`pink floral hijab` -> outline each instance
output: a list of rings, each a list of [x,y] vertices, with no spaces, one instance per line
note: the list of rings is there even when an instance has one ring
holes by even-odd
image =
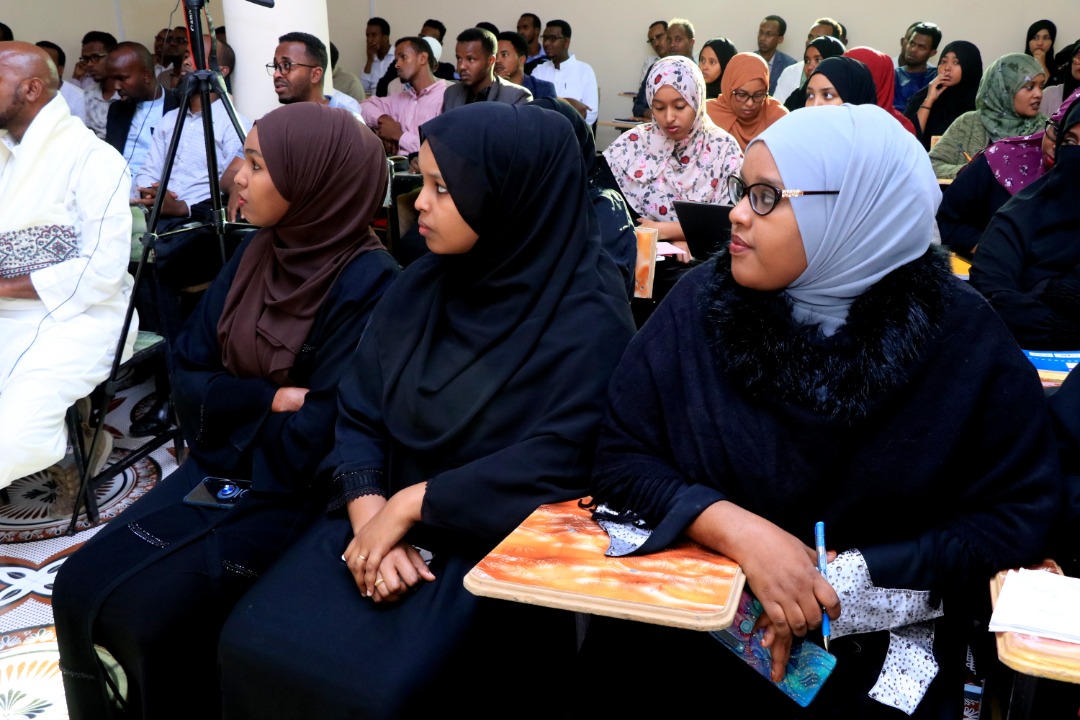
[[[1004,138],[990,145],[984,152],[989,166],[996,180],[1012,195],[1016,193],[1044,174],[1049,169],[1043,165],[1042,144],[1045,130],[1041,130],[1031,135]],[[1057,111],[1049,118],[1059,127],[1070,108],[1080,95],[1079,88],[1065,100]]]
[[[673,87],[697,113],[690,135],[679,142],[672,141],[656,123],[644,123],[626,132],[607,148],[603,154],[622,193],[633,210],[643,217],[657,221],[674,221],[678,220],[673,204],[675,200],[731,204],[727,188],[727,177],[739,171],[742,163],[742,153],[735,139],[727,132],[717,127],[705,113],[705,81],[697,65],[686,57],[669,57],[657,61],[650,70],[646,87],[646,98],[650,106],[657,90],[666,85]]]

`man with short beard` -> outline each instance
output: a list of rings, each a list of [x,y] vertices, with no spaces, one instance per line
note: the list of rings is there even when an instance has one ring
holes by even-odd
[[[60,77],[44,50],[22,42],[0,42],[0,248],[0,317],[0,489],[23,476],[48,468],[57,495],[49,513],[61,517],[72,512],[79,479],[71,455],[62,464],[67,444],[64,419],[67,409],[108,376],[123,322],[130,285],[127,267],[130,250],[131,215],[127,205],[128,173],[118,153],[96,137],[56,99]],[[112,444],[99,442],[99,452],[92,459],[91,473],[97,473]]]

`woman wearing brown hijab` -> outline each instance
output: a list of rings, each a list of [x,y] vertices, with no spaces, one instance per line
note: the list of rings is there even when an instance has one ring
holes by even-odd
[[[753,53],[739,53],[732,58],[725,69],[721,82],[721,95],[707,103],[706,111],[715,124],[735,137],[741,149],[745,150],[750,141],[772,124],[788,113],[782,103],[768,95],[769,81],[768,66],[761,57]]]
[[[192,452],[177,471],[111,523],[66,562],[56,581],[53,599],[69,711],[72,719],[113,717],[119,706],[125,717],[214,717],[220,704],[216,668],[216,646],[221,623],[240,596],[325,506],[328,489],[312,484],[316,468],[332,446],[337,384],[374,306],[399,271],[368,225],[385,196],[387,170],[381,141],[349,113],[309,102],[279,107],[259,121],[245,143],[245,163],[235,179],[245,217],[262,228],[244,244],[215,281],[177,339],[174,402]],[[204,477],[250,480],[250,490],[235,493],[229,509],[188,504],[188,492],[205,489]],[[99,661],[94,644],[108,648],[127,678],[127,702],[118,700],[112,673]],[[206,497],[213,502],[229,492],[220,482]]]

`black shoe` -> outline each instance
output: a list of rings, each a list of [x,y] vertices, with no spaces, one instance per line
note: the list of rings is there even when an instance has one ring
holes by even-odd
[[[167,431],[173,426],[173,414],[170,399],[166,394],[158,397],[153,406],[141,417],[132,423],[128,432],[128,436],[135,437],[155,436]]]

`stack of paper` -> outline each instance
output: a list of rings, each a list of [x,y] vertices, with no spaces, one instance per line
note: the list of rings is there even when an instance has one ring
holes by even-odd
[[[1041,570],[1021,570],[1009,572],[999,594],[989,627],[990,631],[1013,631],[1075,643],[1080,643],[1080,589],[1080,578],[1067,577]]]

